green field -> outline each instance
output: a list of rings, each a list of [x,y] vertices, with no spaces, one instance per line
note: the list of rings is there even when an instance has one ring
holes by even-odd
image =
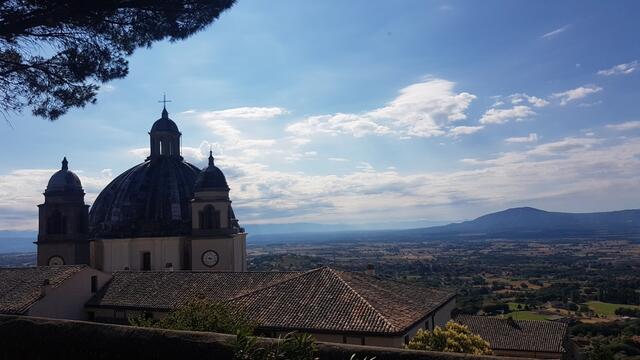
[[[508,302],[509,309],[512,311],[517,311],[519,305],[522,305],[524,309],[524,304],[522,304],[514,302]]]
[[[618,304],[601,302],[597,301],[591,301],[586,303],[591,310],[601,315],[610,316],[615,314],[615,310],[620,307],[633,308],[640,308],[640,306],[634,305]]]

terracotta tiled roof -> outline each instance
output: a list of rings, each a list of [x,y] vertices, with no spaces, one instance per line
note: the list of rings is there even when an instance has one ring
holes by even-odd
[[[249,316],[256,319],[261,328],[289,329],[294,330],[370,333],[387,334],[404,332],[412,325],[425,317],[452,298],[453,294],[448,292],[418,287],[362,274],[337,271],[326,267],[303,273],[297,277],[245,295],[233,300],[245,308]]]
[[[287,279],[300,274],[296,272],[218,272],[158,271],[128,272],[115,272],[111,281],[100,290],[87,304],[88,306],[158,310],[163,311],[174,309],[188,302],[201,297],[213,301],[226,301],[232,298]]]
[[[272,329],[387,334],[401,333],[430,314],[453,297],[453,293],[414,286],[357,273],[337,271],[327,267],[305,272],[256,272],[234,273],[198,272],[126,272],[115,273],[112,281],[89,302],[88,306],[141,308],[152,310],[166,310],[173,309],[201,294],[214,301],[230,301],[245,309],[250,318],[254,319],[262,329]]]
[[[52,288],[57,287],[73,275],[87,266],[81,265],[75,265],[73,266],[49,266],[26,268],[0,268],[0,313],[9,314],[24,314],[41,296],[42,285],[47,279]]]
[[[522,351],[563,353],[567,351],[564,346],[567,335],[568,327],[566,323],[551,321],[521,320],[515,320],[484,316],[460,315],[455,318],[456,322],[468,326],[471,331],[477,334],[490,343],[491,349],[498,350],[511,350]]]

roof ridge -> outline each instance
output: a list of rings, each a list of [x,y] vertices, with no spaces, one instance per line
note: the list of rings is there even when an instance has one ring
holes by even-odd
[[[147,271],[131,270],[118,270],[113,272],[113,274],[128,273],[134,273],[149,274],[154,273],[179,274],[209,274],[213,273],[218,274],[235,274],[239,273],[248,274],[265,274],[292,274],[296,273],[303,274],[309,271],[241,271],[243,272],[235,271],[226,271],[204,270],[174,270],[170,271],[164,270],[151,270]],[[314,269],[310,271],[318,270]]]
[[[59,283],[54,286],[52,283],[52,287],[56,288],[60,286],[63,282],[71,277],[83,269],[89,267],[86,265],[82,265],[78,264],[80,265],[67,265],[69,266],[64,269],[72,270],[74,271],[62,271],[63,275],[60,279]]]
[[[501,321],[503,322],[508,321],[512,321],[518,323],[525,323],[542,324],[546,325],[557,324],[564,327],[569,325],[565,323],[558,321],[539,320],[527,319],[500,318],[499,317],[479,315],[467,314],[459,314],[454,317],[455,320],[460,317],[483,318],[487,318],[491,319],[495,321]]]
[[[247,292],[233,297],[228,299],[227,301],[232,301],[237,300],[241,298],[246,297],[255,293],[272,287],[277,286],[282,284],[299,278],[313,272],[321,270],[323,268],[318,268],[316,269],[308,270],[300,273],[287,279],[283,279],[282,281],[277,281],[271,284],[251,290]],[[269,273],[268,271],[264,273]],[[276,273],[278,272],[273,272]],[[291,272],[294,273],[296,272]]]
[[[352,292],[360,299],[378,315],[384,322],[387,325],[394,331],[398,331],[397,327],[392,324],[386,317],[367,300],[350,285],[339,275],[337,271],[327,266],[326,265],[326,269],[328,270],[336,277]]]

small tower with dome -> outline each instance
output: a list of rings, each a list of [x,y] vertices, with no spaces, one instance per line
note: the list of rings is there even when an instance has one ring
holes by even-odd
[[[192,209],[192,237],[191,241],[192,265],[193,270],[209,270],[213,269],[227,271],[246,271],[246,234],[239,224],[232,209],[229,194],[230,189],[223,173],[215,164],[213,155],[210,150],[208,161],[208,166],[199,173],[195,183],[194,198],[191,203]]]
[[[57,265],[89,264],[90,258],[88,235],[88,214],[89,206],[85,204],[84,199],[85,194],[79,177],[73,172],[69,170],[68,162],[66,156],[62,161],[62,168],[51,176],[44,194],[45,200],[43,204],[38,205],[39,211],[39,230],[37,244],[37,266]]]

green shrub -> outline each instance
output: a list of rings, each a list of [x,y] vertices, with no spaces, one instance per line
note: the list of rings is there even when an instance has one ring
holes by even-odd
[[[153,319],[149,315],[144,314],[136,318],[130,318],[129,323],[134,326],[162,328],[166,329],[199,331],[214,332],[232,334],[242,333],[243,334],[252,334],[255,326],[241,310],[229,304],[210,302],[203,300],[196,300],[185,305],[170,313],[165,317],[161,319]]]
[[[421,350],[466,353],[481,355],[491,354],[489,343],[476,334],[474,334],[465,326],[450,320],[443,329],[437,326],[433,331],[419,330],[416,335],[409,343],[406,347],[410,349]]]

